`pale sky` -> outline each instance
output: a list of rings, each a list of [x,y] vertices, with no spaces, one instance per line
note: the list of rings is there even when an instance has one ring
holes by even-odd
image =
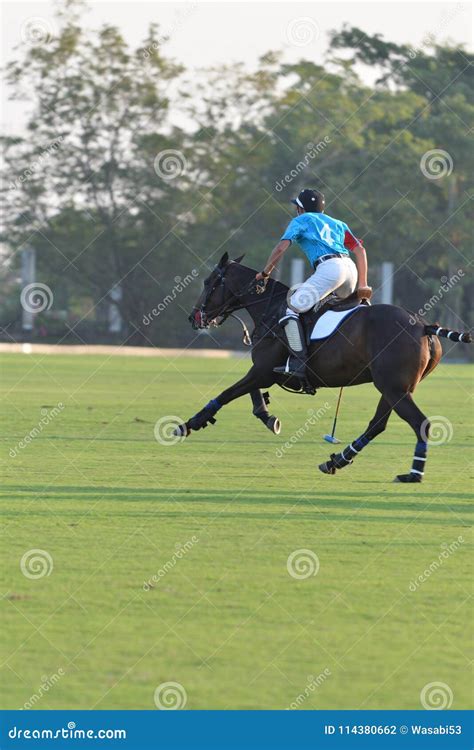
[[[281,51],[283,61],[292,62],[306,58],[322,64],[327,49],[329,29],[340,29],[344,22],[358,27],[370,34],[379,33],[391,41],[421,46],[427,35],[432,33],[438,41],[450,40],[472,49],[472,9],[469,3],[453,2],[418,2],[385,0],[376,2],[219,2],[121,2],[107,1],[89,3],[90,9],[86,16],[88,26],[96,27],[105,22],[116,24],[133,47],[144,38],[149,22],[159,22],[162,32],[171,37],[166,47],[168,55],[189,69],[226,64],[239,61],[254,67],[259,57],[267,51]],[[2,65],[12,57],[13,49],[27,32],[29,23],[38,23],[54,33],[54,3],[30,0],[2,1]],[[25,104],[9,102],[3,86],[1,126],[2,132],[12,133],[20,131],[25,120]]]

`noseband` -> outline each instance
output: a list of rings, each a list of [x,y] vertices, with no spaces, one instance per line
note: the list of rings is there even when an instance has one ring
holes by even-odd
[[[253,278],[246,287],[236,293],[229,287],[227,287],[232,296],[223,306],[221,311],[215,316],[213,320],[220,320],[214,324],[219,327],[232,314],[241,307],[240,299],[243,294],[251,290],[255,283]],[[208,290],[200,307],[198,308],[193,308],[195,312],[199,312],[200,316],[200,321],[207,320],[207,315],[206,308],[214,292],[221,286],[226,286],[226,280],[225,275],[228,265],[224,269],[217,267],[213,270],[217,271],[217,277],[212,287]],[[237,303],[232,304],[232,297]],[[207,326],[213,321],[208,321]]]

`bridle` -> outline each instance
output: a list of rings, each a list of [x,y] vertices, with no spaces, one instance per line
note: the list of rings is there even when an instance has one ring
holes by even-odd
[[[207,328],[212,325],[216,327],[222,325],[229,316],[238,317],[233,314],[242,307],[241,298],[243,294],[252,290],[255,286],[256,280],[252,279],[247,286],[236,292],[231,289],[227,282],[227,287],[232,297],[226,301],[221,310],[210,320],[207,319],[207,315],[206,308],[212,296],[218,288],[226,286],[226,272],[229,266],[232,261],[223,268],[216,266],[217,276],[213,284],[207,291],[200,307],[193,307],[191,317],[194,326],[196,322],[196,313],[199,313],[199,324],[194,327],[201,328]],[[256,302],[248,304],[254,304],[260,300],[256,300]]]
[[[261,316],[261,321],[269,333],[274,336],[273,328],[264,322],[273,303],[277,284],[274,280],[271,285],[270,294],[264,295],[267,285],[270,280],[269,277],[257,283],[254,276],[240,291],[233,291],[227,284],[227,287],[232,295],[213,318],[209,320],[207,316],[206,308],[211,297],[218,288],[226,284],[226,272],[230,264],[228,264],[222,268],[218,266],[213,270],[217,271],[217,275],[212,286],[207,291],[200,307],[194,307],[189,318],[194,329],[205,329],[211,326],[217,327],[223,324],[228,317],[233,317],[239,322],[243,330],[243,343],[247,346],[252,346],[255,329],[251,337],[243,320],[234,313],[243,307],[247,308],[266,302],[265,308]],[[256,292],[257,299],[242,303],[243,295],[250,292]],[[286,287],[282,288],[287,291]]]

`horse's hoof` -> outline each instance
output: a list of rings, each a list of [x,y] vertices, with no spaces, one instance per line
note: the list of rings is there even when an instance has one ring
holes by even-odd
[[[336,471],[336,469],[332,461],[328,461],[319,465],[319,470],[323,473],[331,475],[335,475]]]
[[[178,437],[184,438],[190,435],[191,431],[191,428],[190,430],[184,422],[183,424],[179,425],[174,429],[173,434]]]
[[[267,428],[271,431],[276,435],[279,435],[281,431],[281,424],[280,420],[276,417],[274,416],[270,416],[267,421],[266,424]]]
[[[417,474],[409,473],[411,474],[397,475],[393,482],[409,483],[420,483],[422,480],[422,476]]]

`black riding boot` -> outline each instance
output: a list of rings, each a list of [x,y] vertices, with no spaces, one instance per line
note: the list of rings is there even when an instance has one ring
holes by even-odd
[[[275,373],[282,374],[299,379],[303,388],[308,392],[314,393],[316,391],[308,383],[306,375],[306,365],[308,354],[302,323],[297,315],[287,315],[279,321],[284,330],[290,352],[286,365],[273,368]]]

